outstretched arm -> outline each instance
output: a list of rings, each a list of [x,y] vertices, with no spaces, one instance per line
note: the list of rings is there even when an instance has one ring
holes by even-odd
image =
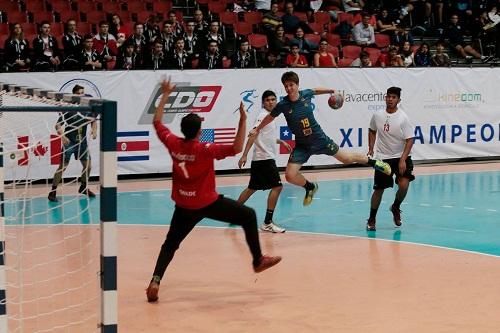
[[[258,126],[251,130],[248,136],[251,138],[252,137],[256,137],[262,128],[269,124],[270,123],[274,120],[274,118],[271,114],[267,114]]]
[[[246,134],[246,123],[247,115],[242,102],[240,102],[239,113],[240,111],[240,116],[237,133],[235,139],[233,143],[233,149],[236,154],[242,152]]]
[[[163,80],[161,84],[162,88],[162,97],[155,111],[154,117],[153,118],[153,122],[159,121],[161,122],[163,117],[164,109],[164,107],[167,101],[169,96],[174,89],[175,85],[171,83],[170,79],[165,79],[167,80]]]
[[[317,87],[317,88],[312,89],[314,93],[314,95],[328,94],[332,94],[336,92],[335,91],[334,89],[321,87]]]

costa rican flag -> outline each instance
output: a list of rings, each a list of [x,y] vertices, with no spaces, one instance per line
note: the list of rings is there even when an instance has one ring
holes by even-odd
[[[117,132],[117,147],[118,159],[117,157],[118,162],[143,161],[149,160],[149,131],[125,131],[123,132]]]
[[[200,142],[207,142],[221,144],[233,144],[234,140],[236,136],[236,128],[213,128],[211,129],[202,129],[201,137],[200,138]]]
[[[280,126],[280,140],[287,142],[292,148],[292,150],[295,146],[295,142],[293,139],[293,135],[289,127],[287,126]],[[284,145],[280,145],[280,154],[289,154],[289,152]]]

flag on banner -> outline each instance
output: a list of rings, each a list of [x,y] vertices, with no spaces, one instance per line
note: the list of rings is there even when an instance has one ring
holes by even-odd
[[[117,132],[117,144],[118,162],[141,161],[145,161],[149,160],[149,131],[126,131],[122,132]]]
[[[288,126],[280,126],[280,140],[287,142],[292,148],[292,150],[295,146],[295,142],[293,139],[293,135]],[[280,154],[289,154],[289,151],[282,145],[280,145]]]
[[[202,129],[201,137],[200,138],[200,142],[206,142],[222,144],[232,144],[236,136],[236,128],[214,128],[210,129]]]
[[[22,157],[17,160],[19,166],[23,166],[28,164],[29,160],[28,150],[29,144],[29,136],[18,136],[17,139],[18,143],[17,148],[22,151]]]
[[[50,161],[51,165],[59,165],[62,159],[62,141],[60,136],[56,134],[51,134],[50,139]]]

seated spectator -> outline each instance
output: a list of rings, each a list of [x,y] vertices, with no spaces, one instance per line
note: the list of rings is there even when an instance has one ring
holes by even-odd
[[[264,62],[264,68],[279,68],[283,67],[282,61],[280,61],[279,55],[276,51],[270,50],[269,50],[266,55]]]
[[[114,69],[121,70],[134,70],[142,68],[142,60],[135,50],[135,45],[130,42],[125,42],[122,47],[121,51],[117,58],[116,64]],[[157,40],[155,43],[160,43],[162,42]],[[166,69],[166,65],[165,67],[161,69]],[[146,68],[150,69],[149,67],[145,67]]]
[[[280,58],[285,59],[288,54],[289,54],[290,50],[290,39],[285,35],[285,31],[283,26],[278,26],[274,35],[270,38],[269,43],[269,48],[274,52],[280,55]]]
[[[184,48],[185,47],[184,40],[181,36],[175,38],[174,45],[174,49],[170,56],[168,60],[168,67],[171,69],[176,69],[181,70],[186,69],[190,69],[192,64],[192,58]]]
[[[271,10],[265,13],[261,24],[264,32],[268,37],[268,38],[274,35],[277,28],[282,25],[282,20],[280,16],[278,14],[279,8],[278,3],[274,2],[271,6]]]
[[[233,68],[257,68],[258,66],[256,57],[254,52],[250,48],[248,40],[246,38],[242,38],[239,42],[239,46],[237,52],[234,53],[231,59],[231,63]]]
[[[71,19],[66,22],[65,27],[65,32],[62,39],[64,50],[64,59],[63,61],[64,69],[69,70],[80,70],[81,66],[79,61],[80,53],[82,48],[82,44],[83,38],[77,33],[76,28],[76,20]]]
[[[330,52],[328,52],[328,42],[327,40],[322,38],[320,41],[318,53],[317,51],[314,55],[313,62],[314,67],[318,67],[327,68],[337,67],[337,63],[336,63],[334,55]]]
[[[391,37],[391,44],[393,45],[397,45],[401,48],[403,46],[404,42],[409,42],[412,46],[414,43],[414,39],[411,33],[407,30],[405,25],[400,25]]]
[[[377,31],[384,34],[391,35],[395,34],[397,30],[397,26],[394,20],[389,14],[388,10],[385,7],[377,16]]]
[[[31,61],[29,57],[29,42],[24,37],[24,35],[21,24],[15,23],[17,24],[12,25],[10,34],[9,38],[5,41],[4,48],[4,54],[7,71],[10,72],[28,71],[30,67]]]
[[[150,14],[148,18],[143,26],[144,30],[143,34],[145,38],[148,45],[152,44],[160,35],[161,31],[157,23],[157,18],[156,14]]]
[[[385,60],[381,59],[380,63],[381,67],[404,67],[404,65],[403,61],[401,57],[398,53],[399,53],[399,48],[396,46],[390,46],[388,50],[387,57]]]
[[[218,48],[218,44],[215,40],[211,40],[208,44],[207,50],[200,56],[199,68],[210,69],[223,69],[223,61],[222,63],[223,57],[221,53],[220,55]]]
[[[300,54],[299,46],[296,44],[292,44],[291,48],[291,52],[287,55],[286,59],[285,64],[287,67],[300,68],[304,68],[309,67],[308,61],[304,55]]]
[[[404,66],[407,67],[414,67],[415,65],[414,58],[414,54],[411,45],[407,40],[403,45],[400,51],[400,55],[403,61]]]
[[[83,46],[79,56],[80,69],[86,71],[98,70],[103,69],[103,66],[101,58],[97,51],[93,47],[93,36],[89,34],[84,36],[83,41]]]
[[[199,10],[195,10],[193,16],[195,24],[195,31],[198,35],[199,36],[204,36],[208,33],[209,29],[209,24],[205,19],[204,21],[203,13],[202,11],[198,9]]]
[[[194,21],[190,20],[189,20],[186,25],[186,30],[183,36],[183,37],[185,44],[185,49],[192,58],[194,59],[198,58],[201,51],[200,49],[202,45],[202,42],[199,37],[195,31],[196,26]]]
[[[314,49],[317,49],[318,46],[313,44],[307,40],[305,39],[305,35],[303,29],[300,27],[298,27],[294,35],[294,39],[290,40],[290,45],[294,44],[299,46],[299,52],[307,57],[311,54]]]
[[[344,7],[344,11],[347,13],[355,13],[359,11],[363,10],[364,4],[365,4],[363,0],[342,0],[343,5]]]
[[[104,65],[106,69],[111,69],[116,61],[116,57],[118,53],[117,41],[113,35],[109,33],[109,24],[105,21],[101,21],[99,24],[99,33],[94,36],[93,46],[100,56],[102,60]]]
[[[431,56],[429,46],[427,43],[422,43],[419,48],[415,54],[414,58],[415,64],[418,67],[426,67],[430,66],[430,60]]]
[[[464,37],[464,31],[462,27],[458,24],[459,18],[457,14],[453,14],[450,19],[450,24],[448,27],[447,34],[451,47],[456,50],[458,54],[464,58],[469,62],[472,62],[472,58],[480,59],[484,62],[490,60],[489,57],[483,56],[478,52],[470,45],[465,42]]]
[[[374,29],[369,23],[371,15],[367,13],[362,13],[362,21],[354,26],[352,33],[353,41],[359,46],[365,47],[366,46],[375,46],[375,36]]]
[[[225,46],[225,40],[221,33],[219,31],[220,27],[219,22],[214,20],[210,23],[209,28],[209,32],[203,37],[205,37],[205,41],[204,41],[206,46],[212,41],[216,41],[218,44],[218,52],[222,54],[224,59],[225,59],[227,54]]]
[[[171,21],[172,27],[173,32],[176,37],[178,36],[182,36],[184,32],[184,27],[183,27],[181,22],[177,19],[177,14],[175,10],[170,10],[168,13],[168,20]]]
[[[350,67],[373,67],[373,65],[371,61],[369,53],[365,51],[361,51],[359,57],[360,58],[355,59],[350,65]]]
[[[111,18],[111,22],[109,25],[109,33],[114,36],[115,36],[117,44],[117,47],[120,48],[123,44],[128,36],[132,33],[128,27],[122,23],[122,21],[119,15],[117,14],[113,14]]]
[[[37,71],[54,71],[58,70],[61,63],[59,56],[60,56],[60,52],[57,41],[50,33],[51,31],[50,23],[47,21],[42,21],[40,24],[39,34],[33,41],[34,63],[34,69]]]
[[[165,21],[163,24],[163,29],[161,34],[160,37],[163,43],[163,50],[166,54],[170,54],[173,50],[174,46],[175,35],[174,35],[172,27],[172,22],[170,21]]]
[[[431,60],[431,66],[436,67],[449,67],[451,66],[451,62],[449,56],[445,53],[444,52],[445,46],[443,42],[439,41],[436,44],[436,52],[432,55]]]
[[[303,31],[306,33],[310,33],[313,31],[309,27],[306,22],[301,21],[301,20],[298,16],[294,15],[294,6],[293,2],[286,2],[285,7],[285,14],[281,17],[285,31],[285,33],[294,34],[298,27],[302,27]]]
[[[135,52],[137,52],[142,59],[145,59],[150,53],[149,45],[144,34],[144,25],[141,23],[135,23],[133,28],[134,32],[133,33],[127,40],[128,43],[133,43],[135,46]]]

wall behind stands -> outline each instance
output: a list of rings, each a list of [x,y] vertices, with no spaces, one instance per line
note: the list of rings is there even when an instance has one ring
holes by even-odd
[[[412,153],[414,160],[500,156],[500,69],[481,68],[397,69],[308,69],[296,70],[300,76],[301,89],[323,86],[341,90],[345,97],[345,105],[339,110],[331,110],[327,104],[327,95],[314,98],[315,115],[325,132],[343,148],[366,153],[369,120],[374,110],[385,108],[384,95],[387,88],[394,85],[402,88],[402,101],[400,106],[409,116],[415,127],[416,143]],[[152,114],[159,95],[159,81],[168,73],[178,88],[170,100],[170,109],[164,120],[175,133],[179,133],[180,118],[188,111],[197,111],[204,119],[204,138],[221,142],[234,135],[238,120],[237,106],[242,99],[249,113],[249,129],[260,111],[262,91],[272,89],[280,96],[286,95],[279,79],[286,69],[255,69],[257,70],[170,71],[60,72],[56,73],[2,74],[2,81],[52,90],[70,92],[75,83],[84,86],[87,94],[118,101],[119,159],[119,174],[171,172],[171,159],[157,138],[151,124]],[[218,170],[237,169],[238,156],[215,163]],[[332,158],[325,156],[312,157],[307,165],[326,165],[336,163]],[[284,117],[280,116],[276,121],[283,139],[290,139],[286,131]],[[288,155],[284,153],[278,156],[278,166],[285,166]],[[51,177],[56,166],[38,171],[47,174],[39,176]],[[79,164],[73,161],[69,173],[79,174]],[[97,144],[92,144],[92,155],[97,163]],[[98,170],[96,163],[93,169]]]

